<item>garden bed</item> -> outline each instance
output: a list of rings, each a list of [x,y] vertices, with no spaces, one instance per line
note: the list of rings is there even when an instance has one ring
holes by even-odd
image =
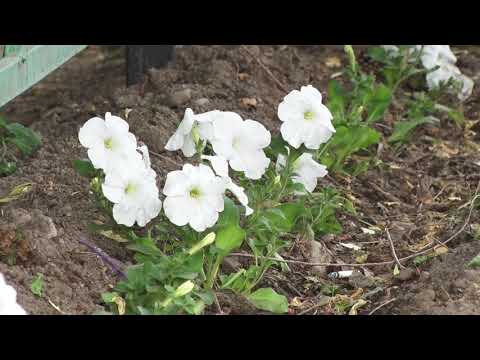
[[[0,179],[0,195],[6,194],[17,184],[32,183],[31,191],[20,199],[2,206],[0,221],[0,249],[13,246],[11,232],[18,226],[26,235],[24,240],[16,240],[19,252],[14,264],[0,263],[0,271],[17,290],[19,303],[31,314],[89,314],[102,308],[101,293],[110,291],[118,280],[111,268],[82,243],[86,240],[98,246],[115,259],[125,264],[132,263],[131,255],[122,244],[87,231],[88,223],[102,216],[89,195],[87,180],[78,176],[72,167],[72,160],[86,157],[78,139],[78,129],[91,117],[111,112],[124,118],[127,110],[131,131],[159,156],[152,156],[152,166],[157,173],[162,187],[167,173],[180,168],[184,161],[179,153],[166,153],[163,147],[177,127],[187,106],[196,113],[217,109],[237,112],[245,119],[256,119],[274,133],[278,132],[280,122],[276,115],[277,107],[287,93],[309,83],[325,93],[330,78],[348,63],[341,49],[320,47],[268,46],[227,47],[223,46],[196,46],[179,49],[175,65],[168,69],[151,72],[149,83],[125,89],[125,65],[120,51],[90,47],[4,108],[1,112],[6,118],[29,126],[41,135],[43,144],[35,155],[21,162],[16,173]],[[392,262],[392,243],[399,258],[413,255],[433,241],[451,240],[446,247],[439,247],[436,256],[415,265],[409,262],[394,275],[393,264],[366,266],[362,276],[345,280],[330,280],[315,267],[289,262],[290,272],[271,269],[262,282],[288,298],[290,313],[327,314],[341,313],[341,305],[322,302],[329,292],[324,289],[338,287],[343,295],[353,300],[370,291],[368,301],[358,313],[395,314],[433,313],[438,314],[479,314],[479,270],[466,270],[466,264],[480,252],[480,242],[474,238],[480,220],[478,211],[469,205],[480,181],[479,116],[479,90],[477,85],[471,97],[464,105],[466,122],[462,127],[443,117],[440,125],[427,125],[416,130],[412,141],[396,150],[384,141],[377,151],[378,165],[355,178],[333,175],[320,180],[320,186],[333,185],[347,196],[356,208],[357,216],[341,213],[337,216],[344,230],[339,234],[315,239],[325,246],[331,260],[338,264]],[[475,80],[480,72],[480,54],[474,46],[458,48],[459,68]],[[210,308],[208,313],[224,312],[234,314],[261,313],[238,298],[225,294],[219,297],[219,306]],[[312,262],[310,245],[300,238],[284,256],[287,260]],[[396,106],[377,129],[387,136],[391,134]],[[39,274],[43,274],[43,296],[33,295],[30,285]],[[250,258],[237,256],[230,259],[229,267],[248,262]],[[357,253],[339,243],[354,243],[362,248]],[[390,239],[383,231],[375,231],[376,227],[389,229]],[[28,250],[21,257],[22,241]],[[335,267],[325,269],[326,273],[341,270]]]

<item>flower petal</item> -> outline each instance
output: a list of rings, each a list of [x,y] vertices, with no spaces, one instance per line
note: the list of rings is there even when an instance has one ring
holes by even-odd
[[[104,139],[107,137],[107,131],[106,126],[104,120],[98,117],[94,117],[86,122],[79,130],[79,140],[82,146],[87,148],[91,148],[103,144]]]
[[[202,155],[202,159],[209,160],[216,174],[222,177],[227,177],[229,176],[228,171],[228,163],[226,159],[222,156],[212,156]]]
[[[270,132],[266,129],[264,125],[256,121],[248,119],[249,120],[245,120],[242,126],[243,130],[243,134],[242,135],[248,138],[248,141],[254,149],[262,149],[270,145],[271,140],[271,136]]]
[[[195,155],[196,153],[196,148],[195,143],[191,135],[186,135],[184,139],[184,141],[183,145],[181,149],[184,156],[187,157],[191,157]]]
[[[191,201],[188,197],[180,196],[168,196],[164,201],[163,206],[165,214],[170,221],[174,224],[178,226],[183,226],[188,224],[190,220],[194,213],[195,208]]]
[[[163,190],[163,194],[167,196],[179,196],[184,195],[187,193],[190,182],[185,172],[181,170],[176,171],[168,172],[165,184]]]
[[[128,133],[129,129],[129,125],[126,121],[121,118],[117,116],[113,116],[110,112],[107,112],[105,116],[105,124],[108,130],[112,132],[119,133]]]
[[[127,205],[124,203],[114,204],[112,213],[115,220],[118,224],[124,225],[128,227],[132,227],[134,225],[136,218],[137,207],[131,207]]]

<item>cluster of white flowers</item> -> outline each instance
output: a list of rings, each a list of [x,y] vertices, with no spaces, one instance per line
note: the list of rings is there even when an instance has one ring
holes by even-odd
[[[235,184],[229,175],[229,167],[244,174],[247,179],[258,180],[263,176],[271,162],[263,150],[271,144],[271,133],[260,123],[250,119],[244,120],[237,113],[216,110],[197,115],[188,107],[178,128],[168,141],[165,148],[170,151],[181,150],[185,157],[192,157],[200,151],[201,159],[209,162],[211,166],[185,164],[181,170],[170,172],[167,176],[163,191],[165,198],[163,205],[165,214],[172,223],[178,226],[188,225],[199,233],[213,226],[224,209],[224,196],[227,191],[231,192],[245,208],[245,215],[249,216],[254,211],[248,206],[249,201],[244,188]],[[113,217],[117,223],[131,227],[136,223],[143,227],[160,213],[162,206],[156,181],[156,173],[151,167],[148,148],[144,145],[139,147],[135,136],[130,132],[128,122],[107,112],[104,120],[98,117],[88,120],[79,131],[79,142],[88,149],[88,155],[94,167],[103,170],[105,178],[102,188],[104,196],[113,203]],[[328,141],[335,131],[331,121],[332,115],[326,106],[322,104],[322,96],[318,90],[309,85],[287,95],[279,106],[278,115],[282,122],[281,133],[285,141],[297,150],[302,145],[311,150],[319,149],[320,145]],[[303,184],[308,192],[313,192],[317,184],[317,179],[327,174],[326,168],[313,160],[312,154],[305,152],[294,163],[292,180]],[[286,165],[286,159],[280,155],[277,161],[277,170]],[[209,143],[214,155],[204,155],[203,151]]]
[[[254,212],[248,205],[248,198],[243,188],[235,184],[229,176],[229,167],[236,171],[243,172],[246,178],[256,181],[263,176],[271,162],[263,150],[271,144],[271,134],[261,123],[250,119],[243,120],[238,113],[216,110],[201,114],[194,114],[191,109],[187,109],[184,117],[177,130],[167,143],[166,149],[172,151],[181,150],[187,158],[196,154],[198,148],[203,148],[209,142],[215,155],[202,155],[201,158],[210,162],[216,176],[207,167],[201,166],[203,171],[186,164],[183,170],[168,174],[164,192],[167,197],[164,206],[167,217],[176,225],[184,225],[188,223],[195,229],[204,229],[214,224],[223,208],[217,195],[229,190],[245,208],[245,215],[249,215]],[[318,150],[320,145],[327,142],[335,132],[332,122],[332,115],[328,108],[322,104],[322,94],[310,84],[288,94],[280,104],[278,110],[278,117],[282,121],[281,132],[283,139],[291,146],[297,149],[302,145],[311,150]],[[314,161],[311,153],[304,153],[293,164],[293,182],[302,183],[308,192],[313,192],[317,184],[317,179],[327,174],[326,167]],[[276,167],[278,171],[285,166],[286,158],[279,154]]]
[[[423,66],[428,70],[438,67],[438,69],[427,74],[426,79],[429,89],[434,89],[439,87],[441,83],[445,83],[452,79],[462,85],[461,89],[457,94],[458,98],[462,101],[466,100],[472,94],[474,83],[472,79],[463,74],[455,64],[457,63],[457,59],[451,50],[449,45],[415,45],[410,48],[410,52],[417,51],[421,51],[420,57]],[[389,52],[394,56],[399,53],[399,48],[394,45],[383,45],[383,48]]]
[[[144,226],[159,214],[162,204],[159,198],[159,192],[156,182],[156,174],[150,166],[147,146],[137,147],[137,141],[134,135],[130,132],[128,123],[119,117],[106,113],[105,120],[95,117],[87,121],[79,131],[79,139],[81,144],[88,149],[88,156],[95,168],[103,170],[105,174],[105,182],[101,185],[105,197],[113,203],[113,217],[117,223],[131,227],[135,222],[140,226]]]
[[[12,287],[7,284],[2,274],[0,274],[0,315],[26,315],[25,310],[18,304],[16,299],[17,295],[16,290]]]

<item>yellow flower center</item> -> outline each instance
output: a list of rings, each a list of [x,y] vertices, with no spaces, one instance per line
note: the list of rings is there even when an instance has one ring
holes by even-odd
[[[113,139],[111,138],[107,138],[109,139],[104,140],[104,144],[105,148],[111,150],[113,147]]]
[[[190,190],[190,196],[195,199],[199,198],[201,195],[201,191],[197,188],[195,187]]]
[[[125,187],[124,191],[126,195],[134,193],[137,189],[137,186],[134,184],[130,183]]]
[[[311,111],[306,111],[304,114],[304,119],[308,121],[310,121],[314,119],[315,114]]]

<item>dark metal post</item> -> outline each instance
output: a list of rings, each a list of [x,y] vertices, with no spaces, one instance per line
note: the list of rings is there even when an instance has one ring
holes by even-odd
[[[144,81],[144,76],[150,68],[160,68],[166,66],[169,62],[174,60],[175,49],[175,45],[127,45],[126,55],[127,69],[127,87]]]

